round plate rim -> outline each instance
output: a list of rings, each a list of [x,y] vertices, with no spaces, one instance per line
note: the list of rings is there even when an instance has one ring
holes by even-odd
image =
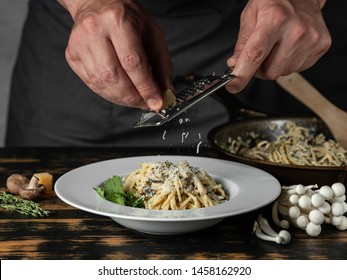
[[[152,156],[139,156],[118,158],[95,162],[78,167],[67,172],[57,179],[54,188],[57,195],[64,202],[74,207],[84,211],[117,219],[159,222],[176,222],[197,221],[215,219],[219,219],[242,214],[258,209],[267,205],[274,201],[279,196],[281,189],[281,185],[275,177],[260,169],[245,164],[222,159],[198,156],[174,155],[154,155]],[[239,209],[230,206],[238,203],[237,199],[248,197],[237,183],[240,179],[235,180],[234,178],[230,179],[239,189],[236,189],[242,196],[231,197],[230,201],[215,206],[204,208],[189,210],[153,210],[133,208],[116,204],[99,197],[93,188],[99,184],[86,186],[91,191],[95,192],[95,207],[87,206],[86,200],[78,203],[76,197],[69,198],[69,191],[66,190],[67,181],[73,177],[91,169],[91,170],[115,164],[120,166],[126,163],[131,164],[157,160],[158,161],[168,160],[176,162],[183,159],[188,161],[192,165],[203,168],[210,174],[206,164],[223,165],[234,168],[238,171],[243,170],[258,175],[260,186],[258,188],[264,188],[271,193],[261,201],[258,201],[254,206],[248,205]],[[248,179],[253,183],[258,179],[250,176]],[[254,194],[249,196],[251,198],[258,197]],[[200,163],[204,166],[199,166],[194,163]],[[118,175],[115,170],[113,175]],[[93,175],[87,172],[88,176]],[[104,177],[103,181],[109,178]],[[84,183],[82,179],[81,184]]]

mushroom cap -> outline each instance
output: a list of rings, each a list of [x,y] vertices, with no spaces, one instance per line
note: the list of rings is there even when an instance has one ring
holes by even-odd
[[[316,209],[312,209],[314,210],[311,210],[309,214],[309,218],[310,222],[311,222],[317,225],[321,225],[324,221],[324,214],[320,211]]]
[[[29,184],[29,179],[26,177],[20,174],[16,174],[16,173],[11,175],[7,178],[6,185],[9,191],[13,194],[19,194],[20,189],[24,186],[28,184]]]
[[[291,236],[289,232],[285,230],[281,230],[279,233],[279,237],[281,237],[282,241],[281,243],[284,244],[288,244],[291,240]]]
[[[319,193],[324,196],[326,200],[329,200],[333,198],[334,194],[334,193],[331,187],[330,187],[326,185],[322,186],[319,190]]]
[[[345,208],[343,204],[344,203],[339,202],[336,202],[332,203],[331,207],[331,211],[332,215],[337,216],[342,216],[345,212]]]
[[[21,195],[24,199],[33,200],[39,199],[43,194],[45,190],[44,186],[40,185],[36,188],[35,189],[31,189],[27,188],[29,186],[27,185],[23,187],[19,190],[20,197]]]
[[[293,219],[295,219],[299,217],[301,213],[299,208],[297,206],[293,206],[289,208],[289,217]]]
[[[296,193],[300,195],[303,195],[305,192],[305,188],[302,184],[298,184],[296,187]]]
[[[309,222],[309,220],[307,216],[305,215],[301,215],[297,218],[296,223],[299,228],[305,229],[307,225]]]
[[[334,193],[335,198],[336,197],[340,197],[345,194],[345,187],[342,183],[338,182],[336,183],[334,183],[331,187]]]
[[[302,195],[299,199],[298,203],[301,208],[306,209],[310,207],[311,207],[311,199],[310,197],[306,195]]]
[[[347,228],[347,218],[346,216],[342,216],[342,220],[340,224],[341,225],[337,225],[336,228],[340,230],[346,230]]]
[[[325,200],[325,198],[322,194],[318,193],[314,193],[311,197],[311,200],[312,206],[316,207],[320,207],[324,204]]]
[[[331,207],[329,203],[328,202],[324,202],[324,204],[317,209],[320,210],[324,215],[325,213],[325,215],[330,213],[331,209]]]
[[[319,235],[321,232],[321,225],[318,225],[311,222],[310,221],[306,227],[306,233],[309,235],[314,237]]]

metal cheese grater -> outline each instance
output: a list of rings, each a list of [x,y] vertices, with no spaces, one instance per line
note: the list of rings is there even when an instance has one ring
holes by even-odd
[[[143,113],[141,117],[134,125],[135,128],[140,127],[159,126],[165,123],[170,121],[184,112],[205,97],[213,93],[228,83],[235,78],[231,73],[231,69],[227,69],[223,75],[215,75],[215,74],[201,78],[193,83],[187,88],[181,91],[176,94],[176,102],[168,108],[160,110],[159,112],[150,111]]]

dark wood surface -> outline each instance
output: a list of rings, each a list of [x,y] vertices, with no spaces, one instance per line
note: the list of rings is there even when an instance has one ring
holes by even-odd
[[[43,218],[34,218],[0,209],[0,259],[242,259],[347,259],[347,231],[339,231],[329,225],[323,225],[322,233],[317,237],[309,237],[301,230],[291,228],[292,240],[289,245],[279,245],[256,238],[252,233],[253,223],[259,213],[270,219],[269,206],[243,215],[227,218],[215,226],[202,231],[182,235],[166,236],[149,235],[130,230],[119,225],[109,218],[92,214],[71,207],[54,195],[40,202],[43,209],[51,211],[50,216]],[[58,148],[16,149],[9,149],[1,148],[0,153],[0,191],[4,191],[7,177],[13,173],[20,173],[29,177],[35,172],[50,172],[54,177],[54,182],[67,171],[86,164],[103,160],[129,156],[165,154],[195,154],[195,150],[170,149],[166,150],[114,149],[79,148],[63,149]],[[196,156],[204,156],[215,157],[214,153],[207,151],[202,151]]]

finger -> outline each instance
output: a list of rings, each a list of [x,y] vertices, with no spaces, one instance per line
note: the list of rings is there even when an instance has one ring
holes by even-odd
[[[227,85],[227,90],[233,93],[236,93],[242,90],[257,71],[275,44],[278,37],[278,27],[271,22],[268,17],[258,13],[258,11],[253,7],[251,2],[249,2],[243,12],[241,18],[239,35],[237,43],[236,43],[234,55],[227,62],[228,66],[233,68],[233,73],[236,77],[233,81]]]
[[[111,34],[111,39],[121,65],[129,78],[134,85],[138,92],[140,94],[151,110],[158,111],[162,108],[163,102],[160,90],[152,75],[151,70],[146,57],[140,35],[127,21],[117,32],[113,32]],[[114,34],[117,33],[117,36]]]
[[[90,40],[87,46],[80,44],[74,48],[68,47],[66,52],[66,56],[71,68],[81,78],[84,83],[96,93],[108,101],[121,105],[146,109],[149,107],[144,103],[142,98],[134,87],[126,74],[121,67],[112,45],[106,37],[100,37],[100,40]]]
[[[145,43],[145,48],[147,55],[147,57],[150,62],[152,69],[153,76],[159,87],[162,92],[170,88],[174,93],[174,87],[172,84],[172,73],[173,69],[169,52],[168,48],[161,30],[157,26],[153,26],[152,30],[148,30]]]
[[[245,9],[241,16],[241,22],[238,37],[235,46],[233,55],[227,60],[227,63],[230,68],[234,68],[245,46],[255,27],[255,25],[254,16],[248,16],[247,10]]]
[[[114,103],[127,106],[144,108],[144,102],[143,98],[138,92],[133,83],[129,78],[122,66],[115,51],[114,47],[111,41],[106,36],[92,42],[89,45],[92,60],[86,60],[86,63],[91,62],[87,64],[86,69],[90,69],[91,73],[89,73],[92,83],[96,86],[101,89],[102,96],[106,99]]]
[[[234,67],[233,72],[236,78],[232,82],[227,85],[227,89],[231,92],[235,93],[241,91],[246,85],[260,67],[263,62],[273,47],[276,41],[276,37],[272,35],[268,26],[263,27],[265,28],[260,28],[254,31],[250,37],[247,41],[242,50]]]

